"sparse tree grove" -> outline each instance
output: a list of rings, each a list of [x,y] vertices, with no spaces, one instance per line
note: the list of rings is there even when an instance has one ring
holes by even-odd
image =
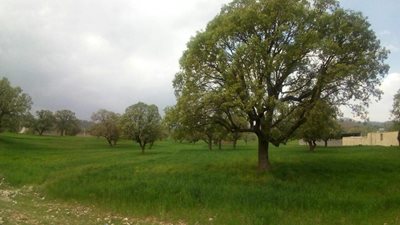
[[[338,133],[340,129],[336,119],[340,106],[347,106],[360,115],[364,114],[369,102],[375,98],[380,98],[382,93],[378,88],[389,69],[385,62],[389,53],[380,43],[367,20],[361,13],[342,9],[336,0],[234,0],[229,4],[225,5],[214,19],[210,21],[205,29],[191,38],[180,60],[180,69],[173,81],[177,101],[176,105],[166,108],[163,122],[156,105],[150,105],[140,102],[128,107],[123,115],[102,109],[92,114],[91,135],[104,137],[110,146],[115,146],[121,137],[126,137],[138,143],[142,152],[151,147],[155,141],[165,135],[165,129],[173,139],[180,141],[186,140],[194,143],[202,139],[211,151],[216,145],[220,150],[224,141],[231,141],[234,149],[240,137],[247,142],[250,137],[258,138],[258,170],[263,171],[270,169],[269,152],[270,144],[278,146],[294,137],[302,138],[309,143],[310,150],[314,150],[316,140],[327,141]],[[40,136],[55,128],[61,136],[75,134],[80,131],[80,122],[71,110],[60,110],[53,113],[48,110],[36,111],[36,117],[28,113],[32,104],[31,98],[18,87],[12,87],[7,79],[3,78],[0,82],[0,131],[25,115],[32,120],[31,126]],[[400,144],[400,89],[394,98],[392,117],[399,130],[399,146]]]

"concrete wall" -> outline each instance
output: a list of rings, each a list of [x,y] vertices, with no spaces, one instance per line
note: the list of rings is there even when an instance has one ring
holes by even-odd
[[[370,145],[370,142],[368,137],[343,137],[342,142],[343,146],[349,146],[366,145]]]
[[[340,139],[330,139],[332,140],[328,140],[328,147],[333,147],[342,146],[342,140]],[[325,146],[325,145],[324,141],[318,141],[316,142],[317,146],[321,147]],[[307,145],[309,144],[303,141],[305,140],[300,139],[299,141],[299,145]]]
[[[343,146],[368,145],[372,145],[375,146],[379,145],[380,146],[398,146],[398,142],[397,138],[398,132],[378,132],[376,133],[368,133],[368,135],[363,137],[344,137],[343,140]]]

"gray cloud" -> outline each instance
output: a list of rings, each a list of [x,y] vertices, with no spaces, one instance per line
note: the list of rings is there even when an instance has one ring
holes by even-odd
[[[178,62],[186,43],[195,32],[205,27],[206,23],[216,15],[226,0],[207,0],[187,1],[181,0],[163,1],[159,0],[147,1],[132,1],[128,0],[106,1],[85,0],[81,1],[46,1],[0,0],[0,55],[0,74],[9,78],[14,85],[20,86],[33,97],[35,110],[44,108],[54,110],[66,108],[75,111],[79,117],[88,119],[91,113],[103,107],[122,113],[126,107],[139,101],[157,104],[161,110],[167,105],[172,105],[175,101],[171,82],[178,69]]]
[[[0,0],[0,76],[7,76],[13,84],[21,87],[32,96],[34,103],[34,110],[41,109],[57,110],[66,108],[75,111],[80,118],[89,119],[92,112],[104,108],[122,113],[126,107],[139,101],[157,104],[161,111],[165,106],[175,104],[171,81],[179,68],[178,61],[190,38],[197,31],[205,28],[206,24],[217,14],[223,4],[229,0],[172,0],[168,1],[156,0],[143,1],[135,0],[80,0],[62,1],[40,0],[35,1],[17,0]],[[398,43],[395,29],[384,27],[381,35],[388,40],[383,43]],[[387,111],[384,117],[377,116],[377,120],[386,120]],[[391,58],[394,63],[398,57],[398,53]],[[392,69],[392,73],[400,72]]]

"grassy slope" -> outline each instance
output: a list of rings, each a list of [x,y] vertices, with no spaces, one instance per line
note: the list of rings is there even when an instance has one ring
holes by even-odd
[[[120,213],[143,216],[155,216],[161,219],[176,220],[181,219],[191,224],[291,224],[400,224],[400,148],[368,147],[320,149],[318,153],[308,153],[304,147],[292,145],[272,149],[271,156],[273,167],[272,172],[259,174],[256,170],[256,153],[254,144],[239,146],[238,150],[232,150],[227,145],[223,151],[207,151],[205,145],[178,144],[166,142],[156,143],[153,150],[141,156],[137,146],[128,141],[122,142],[115,148],[109,148],[103,139],[71,137],[42,137],[1,134],[0,139],[0,176],[4,176],[12,186],[35,185],[52,198],[68,201],[76,200]]]

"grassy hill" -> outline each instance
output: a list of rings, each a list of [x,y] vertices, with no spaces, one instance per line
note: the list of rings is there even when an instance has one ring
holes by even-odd
[[[260,173],[256,171],[256,145],[240,143],[236,151],[227,146],[221,151],[208,151],[206,144],[180,144],[172,142],[157,142],[153,148],[144,155],[140,154],[139,147],[130,141],[123,141],[116,147],[110,148],[103,139],[79,137],[43,137],[7,134],[0,134],[0,174],[11,187],[33,186],[48,199],[67,204],[77,202],[84,206],[93,206],[97,209],[129,216],[145,218],[150,217],[173,222],[183,221],[188,224],[400,224],[400,149],[396,147],[349,147],[320,149],[315,153],[309,153],[306,146],[298,146],[294,143],[271,149],[272,172]]]

